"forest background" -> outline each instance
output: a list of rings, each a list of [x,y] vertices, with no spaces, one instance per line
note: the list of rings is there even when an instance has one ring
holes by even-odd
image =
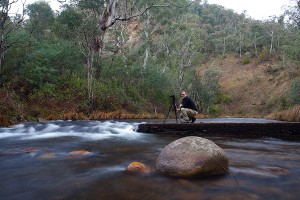
[[[271,114],[287,110],[300,104],[300,1],[296,0],[279,16],[273,16],[263,21],[253,19],[244,13],[238,14],[219,5],[212,5],[200,0],[152,0],[128,1],[108,0],[72,0],[70,4],[65,4],[60,12],[54,12],[47,2],[41,1],[25,6],[23,14],[11,15],[10,10],[17,0],[0,0],[0,29],[0,125],[6,126],[19,121],[49,119],[74,119],[163,118],[167,112],[171,103],[170,95],[175,95],[178,103],[180,91],[185,90],[196,102],[202,117],[208,116],[237,117],[265,117]]]

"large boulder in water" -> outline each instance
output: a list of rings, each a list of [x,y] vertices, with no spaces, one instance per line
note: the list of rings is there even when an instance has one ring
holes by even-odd
[[[211,141],[207,139],[199,137],[193,136],[189,136],[177,140],[171,143],[164,148],[160,154],[156,162],[156,170],[160,173],[171,176],[179,177],[183,177],[206,176],[211,175],[224,174],[228,172],[228,159],[225,153],[221,148]]]

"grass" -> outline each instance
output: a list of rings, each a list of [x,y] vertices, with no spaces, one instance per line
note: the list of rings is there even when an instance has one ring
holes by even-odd
[[[298,105],[294,107],[285,111],[279,112],[275,112],[266,117],[268,118],[279,120],[293,122],[300,122],[300,105]]]

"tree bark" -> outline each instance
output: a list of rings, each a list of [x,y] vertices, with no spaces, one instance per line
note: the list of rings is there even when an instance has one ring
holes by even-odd
[[[256,34],[255,32],[254,45],[255,51],[255,55],[258,55],[257,46],[257,39]]]
[[[269,52],[272,53],[273,47],[274,36],[274,32],[271,28],[270,30],[270,34],[271,38],[270,48]]]

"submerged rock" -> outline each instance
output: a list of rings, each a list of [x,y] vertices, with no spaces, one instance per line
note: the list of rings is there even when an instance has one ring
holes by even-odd
[[[42,154],[37,157],[40,159],[52,159],[56,158],[56,155],[53,153],[44,153],[46,154]]]
[[[225,153],[221,148],[211,141],[207,139],[199,137],[193,136],[189,136],[177,140],[171,143],[164,148],[157,159],[156,164],[156,168],[157,172],[167,175],[171,176],[180,177],[186,177],[203,176],[224,174],[228,173],[228,159]]]
[[[150,173],[151,169],[147,166],[144,164],[140,162],[135,162],[137,161],[133,162],[132,162],[127,166],[126,171],[128,173],[139,173],[146,174]]]
[[[90,152],[86,150],[75,150],[68,153],[71,155],[85,155],[90,154]]]

